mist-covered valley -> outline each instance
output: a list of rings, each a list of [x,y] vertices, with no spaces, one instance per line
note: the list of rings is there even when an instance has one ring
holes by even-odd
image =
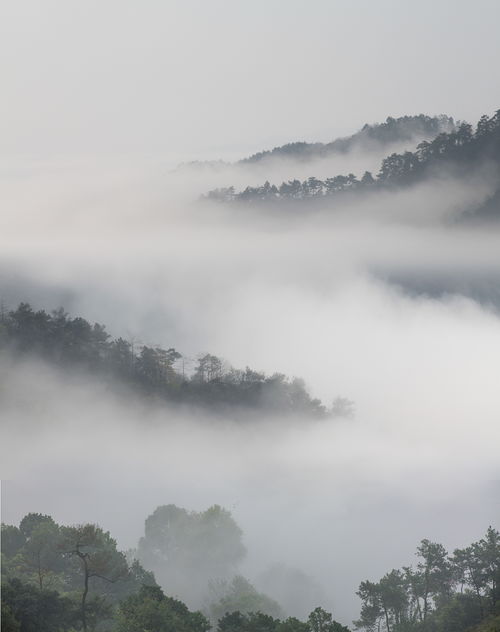
[[[500,444],[498,387],[500,328],[498,312],[500,268],[498,251],[499,223],[476,215],[498,191],[498,163],[489,155],[458,171],[452,163],[440,164],[415,182],[329,198],[313,206],[306,199],[290,208],[268,204],[212,203],[199,197],[209,189],[234,182],[235,167],[173,169],[152,159],[42,162],[2,167],[1,179],[3,206],[0,235],[2,320],[0,407],[2,422],[2,521],[17,525],[29,511],[50,515],[61,525],[96,523],[115,537],[121,550],[136,549],[147,517],[166,504],[201,513],[214,504],[227,509],[241,529],[245,552],[232,569],[279,603],[282,615],[304,618],[318,605],[334,613],[334,618],[348,626],[359,616],[360,599],[354,594],[363,579],[376,580],[390,569],[413,563],[416,545],[424,538],[444,544],[450,552],[482,537],[488,525],[498,524],[500,494],[498,448]],[[156,348],[178,351],[173,368],[180,384],[192,379],[204,354],[214,354],[227,366],[304,379],[308,394],[324,403],[325,416],[261,406],[243,415],[234,407],[209,407],[206,399],[173,401],[171,389],[132,387],[127,380],[101,373],[93,364],[41,352],[31,322],[63,306],[69,320],[81,318],[104,325],[113,339],[122,338],[131,349]],[[208,594],[193,578],[201,572],[194,562],[185,578],[181,571],[161,585],[192,608],[206,610]],[[371,149],[364,156],[359,148],[342,157],[348,167],[373,168]],[[241,183],[257,182],[253,166],[237,166]],[[31,321],[12,318],[21,302],[32,304]],[[273,157],[273,174],[281,177],[291,163]],[[44,332],[44,349],[57,348],[52,328]],[[337,397],[354,402],[341,411],[330,408]],[[305,160],[299,167],[311,176],[318,162]],[[201,375],[202,388],[208,389],[211,378]],[[296,579],[285,590],[283,576]],[[228,371],[212,380],[224,384]]]

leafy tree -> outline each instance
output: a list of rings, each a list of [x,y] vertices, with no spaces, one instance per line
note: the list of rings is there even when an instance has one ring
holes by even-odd
[[[433,619],[434,626],[441,632],[464,632],[481,621],[483,617],[480,606],[472,594],[457,594],[446,604],[435,613]]]
[[[117,551],[115,541],[110,536],[109,532],[105,532],[97,526],[92,524],[86,524],[80,526],[63,528],[63,539],[60,546],[65,555],[76,559],[79,564],[83,587],[81,598],[80,614],[84,632],[88,630],[88,609],[87,600],[92,578],[113,583],[128,576],[128,566],[124,554]]]
[[[308,623],[300,621],[300,620],[294,617],[290,617],[280,622],[276,627],[276,632],[310,632],[310,628]]]
[[[275,632],[279,629],[280,621],[260,612],[242,613],[238,611],[228,612],[218,620],[217,632]]]
[[[451,565],[449,561],[447,552],[441,544],[433,543],[425,538],[417,549],[417,554],[420,558],[417,568],[422,579],[422,597],[423,601],[422,618],[424,624],[432,607],[432,602],[437,603],[443,603],[450,597],[452,585],[453,577]]]
[[[24,516],[19,525],[19,529],[26,539],[30,538],[34,530],[43,525],[57,526],[51,516],[37,513],[30,513]]]
[[[373,177],[372,173],[368,171],[365,171],[361,179],[361,184],[366,186],[371,185],[375,183],[375,179]]]
[[[442,545],[423,539],[417,549],[419,560],[416,568],[404,567],[402,571],[393,570],[376,583],[368,581],[362,582],[357,593],[362,600],[360,619],[355,622],[356,627],[372,632],[384,629],[388,632],[468,632],[483,630],[481,621],[488,620],[489,624],[495,626],[495,616],[500,613],[500,601],[498,593],[500,561],[500,534],[490,526],[483,538],[464,549],[456,549],[451,559]]]
[[[198,363],[194,373],[194,380],[201,382],[210,382],[222,379],[223,373],[223,364],[219,357],[209,354],[204,354],[198,358]]]
[[[490,526],[484,538],[464,549],[456,549],[452,559],[458,581],[463,585],[467,585],[475,596],[482,613],[490,613],[494,611],[495,604],[500,601],[500,533]]]
[[[363,601],[360,619],[355,622],[356,627],[370,630],[379,629],[382,624],[387,632],[395,631],[397,627],[402,625],[409,619],[408,612],[409,601],[404,573],[398,570],[393,570],[388,573],[377,583],[366,581],[362,582],[357,593]]]
[[[318,606],[310,613],[308,622],[311,632],[349,632],[348,628],[333,620],[332,614],[327,612]]]
[[[18,579],[12,578],[2,583],[2,629],[6,632],[61,632],[72,629],[76,620],[74,603],[68,598],[62,597],[55,591],[40,590],[29,584],[25,584]]]
[[[26,540],[24,535],[18,527],[1,523],[1,552],[6,557],[13,557],[21,548],[25,543]]]
[[[121,603],[117,615],[116,632],[206,632],[210,629],[210,622],[199,612],[190,612],[186,605],[180,601],[166,596],[159,587],[143,586],[137,595],[131,595]]]
[[[22,555],[27,567],[34,570],[41,591],[44,587],[44,580],[54,572],[62,570],[62,560],[58,548],[60,535],[58,527],[50,517],[45,516],[51,520],[42,520],[24,533],[29,533],[26,538],[26,542],[23,548]],[[21,530],[23,527],[23,522],[21,522]]]
[[[146,568],[153,570],[159,582],[167,591],[182,596],[196,594],[200,600],[206,590],[208,582],[211,578],[231,576],[246,553],[242,540],[242,532],[228,511],[217,505],[212,506],[203,512],[189,512],[172,504],[159,507],[145,521],[145,536],[139,541],[138,558]]]
[[[215,598],[209,606],[210,615],[213,620],[221,619],[226,612],[238,612],[244,615],[250,615],[250,613],[259,613],[272,619],[281,617],[283,613],[279,604],[268,596],[256,590],[254,586],[245,578],[241,576],[236,576],[229,582],[223,579],[216,582],[211,582],[211,590]]]
[[[248,617],[244,614],[237,610],[232,612],[226,612],[219,620],[217,626],[217,632],[229,632],[244,631],[246,627],[248,621]]]

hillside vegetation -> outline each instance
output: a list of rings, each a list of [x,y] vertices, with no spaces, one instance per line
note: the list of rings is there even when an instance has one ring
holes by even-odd
[[[334,620],[333,616],[318,605],[305,621],[288,616],[273,599],[257,591],[247,579],[237,574],[237,564],[245,554],[241,531],[228,510],[215,505],[202,512],[190,512],[173,504],[159,507],[145,522],[145,532],[137,551],[121,552],[112,536],[95,524],[59,525],[48,515],[30,513],[23,518],[18,526],[2,524],[2,632],[71,632],[92,630],[106,632],[205,632],[211,629],[221,632],[349,632],[349,628]],[[391,570],[378,581],[362,581],[357,593],[362,603],[360,618],[354,622],[355,629],[376,632],[498,632],[500,620],[500,532],[489,526],[484,538],[449,555],[443,545],[424,539],[417,548],[417,564],[398,570]],[[212,595],[201,611],[189,609],[181,599],[189,595],[192,581]],[[214,580],[219,588],[213,591]]]
[[[27,303],[21,303],[16,309],[2,315],[0,319],[0,353],[21,357],[34,356],[66,370],[79,368],[101,377],[111,378],[134,389],[144,395],[155,395],[172,403],[210,408],[218,411],[237,410],[274,413],[280,415],[300,415],[316,417],[335,416],[350,412],[349,402],[337,398],[329,411],[318,399],[310,396],[303,380],[276,373],[270,376],[247,367],[243,370],[234,369],[217,356],[210,354],[200,354],[191,375],[185,371],[182,354],[172,347],[166,349],[159,346],[135,345],[121,338],[112,338],[101,323],[92,324],[81,317],[70,317],[62,308],[49,313],[44,310],[35,310]]]
[[[456,129],[438,134],[433,140],[420,142],[415,151],[391,154],[382,161],[379,172],[375,175],[367,171],[360,177],[352,173],[345,175],[337,175],[321,180],[313,176],[303,181],[290,180],[277,185],[267,181],[261,186],[253,187],[249,186],[237,193],[233,186],[211,190],[204,198],[211,201],[230,203],[290,205],[294,203],[303,206],[304,202],[313,202],[330,200],[343,194],[356,192],[363,193],[411,185],[433,175],[439,175],[442,169],[453,169],[458,176],[486,164],[500,165],[500,109],[492,117],[482,116],[474,130],[469,123],[461,123]]]

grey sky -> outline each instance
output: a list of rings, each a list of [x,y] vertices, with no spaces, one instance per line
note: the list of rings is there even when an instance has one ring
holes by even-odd
[[[499,107],[500,75],[495,71],[500,55],[498,32],[500,5],[496,0],[460,1],[431,1],[263,0],[242,1],[228,0],[149,0],[142,2],[127,0],[6,0],[0,7],[0,70],[3,88],[0,103],[0,135],[3,154],[31,154],[37,157],[124,152],[163,155],[167,159],[231,156],[294,139],[329,139],[390,115],[423,112],[433,114],[442,112],[470,120]]]

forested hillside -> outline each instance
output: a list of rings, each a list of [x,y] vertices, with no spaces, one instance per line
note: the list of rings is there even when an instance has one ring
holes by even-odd
[[[221,632],[349,632],[349,628],[337,621],[319,604],[304,621],[288,616],[277,602],[255,589],[249,580],[237,574],[237,564],[245,553],[241,530],[228,511],[216,505],[203,512],[190,512],[173,504],[159,507],[145,522],[145,532],[137,551],[121,552],[110,534],[94,524],[70,526],[59,525],[48,515],[32,513],[25,516],[18,526],[2,524],[2,632],[68,632],[93,630],[107,632],[205,632],[211,629]],[[357,593],[362,603],[360,618],[353,623],[356,629],[374,632],[497,632],[500,628],[500,533],[490,526],[482,539],[450,554],[441,544],[424,539],[417,547],[417,564],[390,571],[378,581],[362,581]],[[191,580],[206,591],[206,600],[200,610],[187,608],[183,600],[194,598],[190,586]]]
[[[195,161],[182,164],[179,168],[192,167],[221,168],[231,166],[237,166],[250,167],[254,165],[264,165],[275,159],[306,162],[326,158],[337,155],[342,155],[355,150],[368,151],[377,148],[388,148],[403,144],[416,144],[424,140],[431,140],[440,133],[453,131],[457,127],[453,118],[445,115],[431,117],[423,114],[410,116],[388,117],[384,123],[366,124],[358,131],[350,136],[338,138],[330,142],[315,142],[295,141],[267,150],[263,150],[232,163],[220,160],[208,161]]]
[[[474,130],[469,123],[461,123],[457,129],[439,134],[431,141],[422,141],[415,151],[407,151],[401,154],[394,153],[383,159],[379,172],[375,175],[367,171],[361,176],[350,173],[346,175],[335,175],[324,180],[312,176],[303,181],[290,180],[277,185],[267,181],[260,187],[247,187],[239,193],[232,187],[215,189],[206,194],[205,199],[220,202],[234,202],[250,204],[285,204],[323,201],[327,199],[331,200],[340,195],[355,192],[360,193],[406,186],[420,181],[429,176],[439,176],[442,169],[453,169],[457,175],[464,175],[471,169],[480,167],[486,164],[500,165],[500,109],[492,117],[482,116]]]
[[[172,403],[207,407],[218,411],[238,409],[257,412],[271,412],[281,415],[302,415],[316,417],[350,414],[350,403],[338,397],[329,411],[319,400],[310,396],[301,378],[291,378],[279,373],[268,376],[247,367],[243,370],[234,369],[217,356],[210,354],[200,355],[191,374],[186,373],[182,354],[172,347],[167,349],[157,346],[135,345],[121,338],[112,338],[101,323],[91,324],[82,317],[70,317],[62,308],[49,313],[44,310],[34,310],[28,303],[22,303],[15,309],[0,316],[0,354],[8,352],[16,357],[25,357],[31,354],[64,369],[82,369],[95,375],[112,378],[144,395],[156,395]]]
[[[239,161],[239,164],[250,164],[266,160],[270,158],[291,158],[303,160],[309,160],[317,158],[323,158],[336,153],[342,154],[357,148],[368,148],[374,144],[384,147],[396,144],[416,140],[431,139],[441,133],[453,131],[456,127],[453,118],[444,115],[432,117],[421,114],[416,116],[388,117],[384,123],[374,124],[365,124],[361,130],[350,136],[337,139],[328,143],[321,143],[293,142],[254,154]]]
[[[244,551],[241,541],[241,531],[227,511],[216,505],[199,514],[171,505],[158,508],[146,521],[146,539],[159,545],[147,553],[147,563],[174,573],[184,575],[185,586],[171,585],[168,596],[164,591],[170,580],[163,575],[162,589],[151,572],[145,570],[135,555],[144,555],[145,539],[141,540],[138,552],[121,553],[111,535],[94,524],[71,526],[58,525],[50,516],[33,513],[26,515],[17,526],[2,524],[2,632],[73,632],[77,631],[128,632],[205,632],[211,628],[220,632],[348,632],[348,628],[334,621],[331,614],[318,607],[310,614],[307,623],[285,615],[278,604],[266,595],[258,592],[246,578],[234,574],[235,569],[227,566],[235,547],[223,537],[231,533],[241,555]],[[200,582],[200,571],[207,598],[203,611],[189,609],[177,596],[191,594],[189,582]],[[169,559],[163,556],[168,552],[174,556]]]

